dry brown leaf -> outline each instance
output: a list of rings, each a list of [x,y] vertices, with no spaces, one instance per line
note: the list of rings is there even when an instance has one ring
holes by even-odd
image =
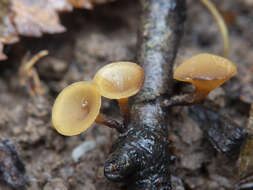
[[[92,9],[93,7],[90,1],[88,0],[69,0],[69,4],[70,2],[74,7],[79,8],[83,8]]]
[[[74,8],[73,7],[68,1],[69,0],[48,0],[48,4],[54,8],[55,10],[60,11],[70,11]]]
[[[27,36],[35,36],[39,37],[44,33],[49,33],[51,34],[56,33],[60,33],[65,31],[65,27],[63,27],[60,23],[59,17],[54,6],[51,5],[49,0],[38,1],[30,0],[12,0],[12,10],[14,11],[15,15],[14,22],[17,28],[18,33]]]
[[[93,8],[93,4],[101,4],[113,1],[111,0],[68,0],[74,7],[78,8],[82,8],[91,9]]]
[[[43,35],[43,33],[47,33],[51,34],[64,32],[66,30],[64,26],[61,25],[60,20],[58,14],[59,11],[71,11],[74,7],[90,9],[93,8],[93,4],[105,3],[113,0],[0,0],[0,56],[0,60],[3,60],[7,58],[3,52],[3,48],[4,44],[9,44],[14,43],[18,41],[18,35],[31,36],[39,37]]]
[[[3,60],[7,58],[3,53],[3,44],[9,44],[14,43],[18,41],[18,37],[17,36],[16,31],[11,21],[11,19],[13,16],[13,15],[10,10],[10,6],[11,6],[10,2],[7,0],[3,0],[1,1],[0,2],[0,8],[1,6],[0,13],[0,60]]]

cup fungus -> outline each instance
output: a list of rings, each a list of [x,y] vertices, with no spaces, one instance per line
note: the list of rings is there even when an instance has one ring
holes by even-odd
[[[96,119],[99,114],[100,109],[101,105],[101,96],[94,85],[88,82],[77,82],[62,90],[62,91],[57,97],[53,106],[52,113],[52,121],[55,128],[60,134],[67,136],[71,136],[79,134],[89,128]]]
[[[193,104],[203,99],[207,96],[209,92],[226,82],[229,79],[234,76],[237,72],[236,66],[228,60],[222,57],[210,54],[205,53],[194,56],[187,60],[179,66],[175,70],[173,78],[177,80],[191,83],[194,85],[195,89],[193,96]]]
[[[100,93],[103,96],[110,99],[117,99],[120,107],[120,110],[125,122],[127,123],[129,119],[129,114],[128,97],[135,95],[140,90],[143,85],[145,76],[142,67],[134,63],[130,62],[116,62],[107,65],[101,68],[96,74],[93,80],[94,84],[97,86]]]

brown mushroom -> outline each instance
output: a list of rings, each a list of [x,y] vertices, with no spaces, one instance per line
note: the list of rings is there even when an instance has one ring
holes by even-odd
[[[53,106],[52,113],[52,119],[53,125],[58,132],[63,135],[67,136],[71,136],[79,134],[83,132],[89,128],[92,124],[94,122],[116,129],[117,131],[121,133],[125,131],[124,126],[116,121],[100,113],[101,101],[101,96],[97,90],[96,86],[94,84],[87,82],[76,82],[65,88],[57,97]]]
[[[96,119],[99,114],[100,109],[101,105],[101,96],[94,85],[88,82],[77,82],[62,90],[56,99],[52,111],[52,121],[55,128],[60,134],[68,136],[76,135],[87,130]]]
[[[116,62],[107,65],[101,68],[96,74],[93,80],[94,84],[97,86],[100,93],[103,96],[110,99],[117,99],[119,104],[121,113],[126,123],[128,122],[129,118],[129,112],[128,97],[135,95],[140,90],[143,85],[145,76],[142,67],[134,63],[130,62]]]
[[[200,54],[192,57],[184,62],[179,66],[175,70],[173,78],[177,80],[191,83],[194,85],[195,89],[193,96],[194,96],[194,103],[203,99],[207,96],[209,92],[221,85],[236,74],[237,72],[236,66],[229,60],[222,57],[211,54],[203,53],[205,54]]]

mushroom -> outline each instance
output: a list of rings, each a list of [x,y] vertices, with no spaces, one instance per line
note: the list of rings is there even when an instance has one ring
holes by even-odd
[[[92,83],[86,82],[77,82],[70,85],[63,89],[56,99],[52,111],[52,121],[53,125],[58,132],[63,135],[67,136],[71,136],[79,134],[87,130],[96,119],[99,114],[100,109],[101,105],[101,96]]]
[[[120,111],[124,119],[124,124],[128,123],[130,115],[128,101],[129,97],[134,95],[139,92],[143,85],[145,76],[142,67],[141,67],[135,63],[129,62],[116,62],[107,65],[101,68],[96,74],[93,80],[94,84],[98,87],[98,90],[102,96],[111,99],[117,99],[120,107]]]
[[[196,89],[192,95],[193,98],[192,103],[195,103],[202,100],[207,96],[209,92],[226,82],[229,79],[234,76],[237,72],[236,66],[229,60],[222,57],[211,54],[203,53],[192,57],[184,62],[179,66],[176,69],[174,73],[173,78],[177,80],[192,83]]]
[[[91,83],[83,81],[84,82],[77,82],[70,85],[63,89],[56,99],[52,111],[52,121],[53,125],[58,132],[63,135],[68,136],[78,135],[86,130],[95,122],[99,124],[102,124],[111,128],[115,128],[117,130],[121,133],[125,131],[125,129],[123,125],[114,120],[109,118],[103,114],[100,113],[101,101],[101,96],[97,89],[95,85]]]

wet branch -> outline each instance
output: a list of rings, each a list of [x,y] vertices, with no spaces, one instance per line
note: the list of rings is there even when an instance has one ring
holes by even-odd
[[[155,190],[160,189],[167,190],[171,189],[169,165],[171,156],[169,146],[167,123],[169,118],[167,110],[163,103],[165,99],[171,96],[172,92],[172,67],[183,31],[183,24],[185,17],[185,0],[140,0],[142,11],[138,38],[137,61],[144,69],[146,78],[143,89],[134,97],[130,101],[131,121],[127,127],[127,131],[119,137],[117,141],[113,147],[113,151],[106,162],[104,170],[105,176],[110,180],[120,182],[129,182],[128,188],[132,190],[137,189],[146,189]]]

